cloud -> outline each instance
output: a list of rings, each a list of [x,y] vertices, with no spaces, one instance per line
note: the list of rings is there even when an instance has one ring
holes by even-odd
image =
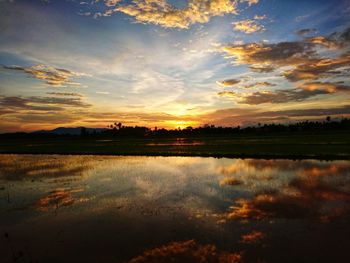
[[[240,80],[234,79],[227,79],[229,80],[218,81],[217,84],[224,87],[229,87],[234,85],[240,83]]]
[[[258,16],[260,15],[255,15],[254,18],[254,20],[263,20],[267,18],[267,16],[266,15],[262,15]]]
[[[234,64],[243,65],[248,65],[253,71],[269,73],[276,67],[306,65],[319,62],[321,67],[326,62],[331,63],[333,59],[337,64],[337,59],[344,60],[345,58],[344,64],[349,63],[348,59],[349,55],[348,51],[346,51],[347,43],[350,37],[349,28],[340,33],[334,33],[330,36],[326,37],[322,36],[317,36],[304,39],[300,41],[282,42],[269,44],[267,43],[250,43],[238,45],[228,45],[221,47],[221,52],[225,53],[227,58],[232,59]],[[328,49],[345,49],[345,52],[337,58],[320,58],[317,47],[322,46]]]
[[[45,81],[45,83],[52,87],[75,86],[80,86],[80,83],[74,82],[69,79],[74,77],[78,77],[87,76],[86,74],[82,73],[75,72],[65,69],[52,67],[47,65],[39,64],[34,66],[29,67],[13,66],[3,66],[4,69],[16,71],[24,72],[28,74],[32,77],[41,80]]]
[[[252,84],[246,85],[245,85],[242,87],[248,89],[252,88],[267,87],[272,87],[277,85],[272,83],[265,81],[261,82],[257,82]]]
[[[326,58],[316,59],[310,60],[305,63],[298,65],[293,69],[283,72],[285,78],[293,82],[303,80],[313,80],[321,78],[328,77],[334,75],[338,75],[342,72],[339,69],[350,68],[350,54],[345,54],[335,58]]]
[[[252,66],[248,67],[254,72],[263,73],[270,73],[274,71],[275,69],[275,67],[270,65],[254,65],[256,66]]]
[[[263,70],[267,68],[267,72],[271,71],[277,66],[285,66],[293,64],[299,64],[315,56],[314,44],[310,43],[298,42],[283,42],[274,44],[256,43],[252,43],[240,45],[235,45],[223,47],[222,51],[227,54],[229,58],[233,58],[235,64],[246,64],[251,65],[255,69],[261,69]]]
[[[105,0],[104,3],[105,1],[105,5],[109,7],[115,6],[122,0]]]
[[[302,36],[303,36],[316,33],[317,31],[316,29],[312,28],[307,28],[305,29],[301,29],[297,31],[296,32],[297,35]]]
[[[251,34],[252,33],[265,31],[265,27],[264,26],[257,23],[256,21],[247,19],[249,20],[244,20],[236,22],[233,23],[234,30],[243,32],[247,34]]]
[[[121,12],[135,18],[135,22],[159,25],[166,28],[173,28],[188,29],[192,24],[199,23],[205,23],[209,22],[210,18],[216,16],[222,16],[226,14],[237,14],[237,2],[232,0],[189,0],[187,6],[184,8],[176,8],[165,0],[143,0],[135,1],[135,0],[128,4],[123,5],[119,3],[121,1],[105,1],[106,6],[111,8],[102,13],[95,14],[95,16],[109,16],[117,12]],[[242,2],[248,2],[248,6],[258,3],[258,0],[240,1]]]
[[[237,97],[237,93],[232,91],[224,91],[216,93],[221,97],[235,97],[233,98]]]
[[[321,82],[312,82],[308,83],[304,83],[298,88],[287,90],[283,90],[255,92],[243,98],[241,102],[246,104],[255,105],[266,103],[286,103],[294,101],[302,101],[314,96],[328,94],[332,94],[338,92],[346,92],[350,91],[350,87],[342,85],[337,83]]]
[[[225,53],[227,59],[231,59],[233,65],[247,65],[252,72],[265,73],[270,73],[277,69],[282,72],[282,77],[289,81],[293,82],[302,81],[298,88],[285,90],[263,91],[255,92],[247,95],[243,94],[237,94],[221,93],[220,96],[237,97],[241,99],[237,102],[252,105],[256,105],[266,103],[278,103],[297,102],[305,100],[318,95],[332,94],[338,92],[347,92],[349,87],[342,85],[336,78],[344,77],[349,73],[350,67],[350,57],[348,41],[350,38],[350,31],[348,28],[340,32],[336,32],[326,37],[322,36],[306,37],[299,41],[272,43],[252,43],[227,45],[221,47],[221,52]],[[312,29],[303,29],[296,32],[301,35],[305,35],[316,30]],[[328,82],[322,82],[318,79],[332,77],[334,83]],[[256,88],[256,84],[241,86],[245,88]],[[327,49],[327,53],[323,52],[322,46]],[[325,53],[330,57],[324,57]]]
[[[341,33],[339,37],[339,38],[343,43],[347,43],[350,42],[350,27],[347,28],[342,32]]]
[[[34,96],[30,97],[12,96],[0,96],[0,110],[8,110],[8,113],[17,113],[22,110],[31,111],[60,111],[65,109],[65,107],[70,107],[87,108],[92,105],[86,103],[82,101],[80,97],[76,98],[52,97],[48,97]]]
[[[317,36],[315,37],[307,38],[306,41],[323,46],[329,49],[337,49],[341,47],[340,43],[337,40],[328,38],[323,36]]]
[[[59,96],[65,96],[63,97],[68,96],[78,97],[82,97],[84,96],[79,93],[74,93],[58,92],[47,92],[46,94],[50,95]]]
[[[307,83],[303,83],[303,84],[299,86],[304,90],[313,91],[318,90],[322,90],[326,91],[330,93],[341,92],[341,91],[345,92],[349,92],[350,91],[350,87],[345,85],[342,85],[342,82],[337,83],[323,82],[309,82]]]
[[[326,116],[341,117],[341,116],[345,117],[350,116],[350,105],[341,106],[337,107],[323,107],[305,108],[281,110],[269,111],[263,110],[252,105],[248,109],[247,107],[241,108],[231,108],[219,110],[200,116],[200,118],[206,120],[210,119],[212,124],[228,126],[237,125],[253,125],[259,123],[284,123],[292,121],[299,121],[304,119],[320,120],[324,120]]]
[[[311,16],[311,14],[307,14],[305,15],[297,16],[295,19],[295,21],[299,23],[300,22],[301,22],[305,20]]]
[[[311,91],[307,90],[293,89],[291,90],[284,90],[255,92],[248,96],[244,97],[244,98],[240,103],[255,105],[266,103],[285,103],[293,101],[302,101],[308,98],[318,95],[324,94],[328,94],[328,91],[318,90]]]
[[[78,96],[51,94],[51,97],[41,96],[33,96],[29,97],[17,96],[0,96],[0,116],[1,120],[0,129],[3,132],[30,131],[35,130],[56,128],[59,125],[66,125],[70,126],[86,117],[92,106],[82,100],[82,97]]]
[[[149,0],[151,1],[142,0],[140,1],[134,1],[132,5],[120,6],[116,8],[116,10],[134,17],[137,22],[146,23],[150,23],[160,25],[164,27],[187,29],[191,25],[195,23],[207,23],[212,16],[221,16],[229,13],[236,14],[236,6],[235,2],[229,0],[201,1],[190,0],[186,8],[182,9],[176,9],[164,0]]]
[[[292,110],[276,111],[264,112],[265,116],[279,116],[298,117],[302,117],[309,116],[316,117],[320,116],[339,115],[346,115],[350,114],[350,105],[345,106],[332,108],[324,108],[304,109]]]
[[[249,6],[251,6],[258,3],[260,1],[258,0],[240,0],[241,3],[248,3]]]

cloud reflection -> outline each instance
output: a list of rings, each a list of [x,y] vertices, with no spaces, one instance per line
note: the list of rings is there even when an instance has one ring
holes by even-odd
[[[234,263],[242,262],[242,257],[240,253],[231,253],[223,252],[218,250],[215,245],[200,245],[194,240],[175,242],[145,251],[142,255],[136,257],[130,260],[129,263],[154,262],[194,262],[201,262]]]
[[[44,211],[58,210],[60,207],[69,206],[75,203],[82,202],[86,201],[88,199],[84,198],[78,198],[74,196],[74,195],[83,191],[83,189],[70,189],[70,190],[62,188],[59,188],[52,191],[46,196],[38,200],[35,205],[39,210]]]
[[[67,157],[63,156],[58,156],[38,155],[34,156],[30,155],[22,155],[6,154],[1,156],[0,161],[0,179],[11,181],[14,181],[28,179],[49,178],[81,176],[93,166],[93,163],[89,161],[90,157],[72,156]],[[84,158],[85,162],[80,161]],[[35,161],[32,161],[34,157]]]
[[[243,166],[240,161],[235,165],[231,165],[226,168],[222,167],[218,170],[226,176],[235,176],[236,180],[242,180],[243,184],[240,190],[249,190],[254,196],[247,198],[239,198],[235,200],[233,205],[229,209],[225,216],[227,219],[236,220],[256,220],[276,218],[297,219],[311,219],[325,222],[331,220],[346,216],[349,216],[350,209],[349,205],[350,197],[350,180],[347,175],[350,170],[350,163],[341,161],[333,163],[331,162],[324,162],[308,161],[293,162],[286,160],[246,160]]]

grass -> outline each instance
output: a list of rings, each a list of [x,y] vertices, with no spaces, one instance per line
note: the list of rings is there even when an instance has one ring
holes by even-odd
[[[319,133],[308,133],[304,132],[294,133],[260,134],[249,135],[243,134],[231,136],[213,137],[177,138],[136,139],[126,138],[117,138],[69,137],[47,138],[37,138],[33,139],[25,138],[8,139],[0,141],[0,153],[57,154],[81,154],[126,155],[175,156],[198,156],[264,158],[283,158],[300,159],[304,158],[327,159],[350,159],[350,137],[347,132],[341,131],[338,132],[331,131]]]

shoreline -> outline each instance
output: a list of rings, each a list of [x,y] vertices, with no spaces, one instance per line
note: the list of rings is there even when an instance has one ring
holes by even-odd
[[[176,153],[168,152],[170,153],[159,152],[161,153],[153,152],[144,153],[140,152],[73,152],[75,151],[69,152],[41,152],[19,151],[0,151],[0,156],[9,154],[24,155],[72,155],[95,156],[114,156],[147,157],[192,157],[215,158],[245,159],[258,159],[275,160],[279,159],[298,160],[314,160],[329,161],[342,160],[346,161],[350,160],[350,154],[344,155],[324,154],[320,155],[300,154],[296,155],[292,154],[244,154],[240,153],[234,154],[206,153]]]

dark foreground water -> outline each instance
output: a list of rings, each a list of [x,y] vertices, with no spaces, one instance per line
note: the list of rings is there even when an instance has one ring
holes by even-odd
[[[96,156],[0,155],[0,262],[232,262],[350,262],[350,161],[275,160],[180,157],[116,157]]]

